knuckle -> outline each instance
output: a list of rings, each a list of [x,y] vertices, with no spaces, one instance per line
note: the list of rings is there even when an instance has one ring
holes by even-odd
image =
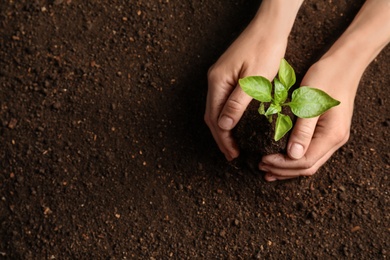
[[[312,168],[308,169],[305,173],[306,176],[313,176],[317,171],[317,169],[315,168]]]
[[[349,131],[344,131],[340,136],[339,142],[342,146],[343,145],[349,140],[350,135],[350,131],[348,130]]]
[[[204,121],[206,124],[206,125],[210,126],[211,124],[211,120],[208,114],[205,114],[204,117]]]
[[[312,138],[313,130],[311,126],[306,124],[304,124],[300,126],[300,127],[297,131],[297,135],[298,135],[300,139],[305,140],[310,139]]]
[[[212,115],[206,114],[205,114],[203,119],[204,119],[205,124],[211,129],[213,128],[217,128],[215,126],[217,125],[217,121],[210,116]]]
[[[210,67],[207,73],[207,77],[209,81],[217,81],[219,80],[221,76],[220,77],[221,73],[220,70],[214,65]]]
[[[341,146],[345,144],[349,140],[350,134],[349,128],[348,130],[342,129],[337,129],[334,133],[332,142],[334,143]]]
[[[234,114],[243,110],[244,109],[244,105],[238,101],[234,99],[228,99],[225,105],[225,109],[226,113],[230,113]]]

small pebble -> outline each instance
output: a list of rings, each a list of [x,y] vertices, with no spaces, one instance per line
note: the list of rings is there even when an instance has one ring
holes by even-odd
[[[59,5],[63,3],[63,0],[54,0],[53,4],[55,5]]]
[[[13,118],[12,117],[8,124],[8,128],[13,129],[15,128],[18,121],[17,119]]]
[[[52,106],[53,108],[57,110],[61,108],[61,103],[59,102],[55,102]]]

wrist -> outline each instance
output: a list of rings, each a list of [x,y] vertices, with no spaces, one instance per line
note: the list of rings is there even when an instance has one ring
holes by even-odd
[[[335,65],[337,64],[338,68],[346,73],[350,73],[360,78],[363,73],[370,63],[372,59],[371,58],[372,55],[358,42],[358,39],[353,39],[356,37],[340,37],[332,46],[321,58],[320,61],[326,60],[330,60],[334,61]]]
[[[390,21],[388,17],[390,17],[390,0],[367,0],[349,27],[334,44],[324,57],[330,56],[337,57],[347,63],[345,68],[359,70],[362,74],[365,69],[379,53],[390,41]]]

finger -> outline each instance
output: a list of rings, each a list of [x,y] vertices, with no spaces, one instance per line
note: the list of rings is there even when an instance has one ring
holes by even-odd
[[[318,119],[318,117],[312,118],[306,119],[298,118],[295,124],[289,140],[287,148],[287,152],[288,156],[292,159],[298,159],[302,158],[305,154],[309,146],[313,136],[316,126]]]
[[[226,101],[230,95],[233,90],[234,86],[222,80],[219,77],[213,76],[214,74],[208,76],[208,84],[209,88],[207,96],[206,105],[206,109],[204,119],[210,130],[218,146],[221,151],[225,156],[227,160],[231,160],[237,157],[239,153],[238,149],[230,132],[219,127],[218,124],[218,119]]]
[[[208,125],[213,137],[222,153],[223,153],[228,161],[230,161],[239,156],[239,152],[238,148],[232,136],[231,131],[224,130],[220,128],[217,124],[217,120],[215,119],[213,123],[208,117],[208,115],[206,111],[205,118],[206,124]]]
[[[270,179],[269,181],[279,180],[283,180],[300,177],[301,176],[310,176],[314,175],[323,164],[330,158],[333,153],[334,152],[328,151],[330,152],[325,155],[313,165],[309,168],[299,168],[289,169],[272,166],[265,165],[261,165],[260,164],[259,169],[265,172],[267,177],[266,180]]]
[[[287,177],[310,176],[314,174],[332,155],[341,145],[327,145],[327,141],[324,142],[325,138],[313,138],[311,145],[307,152],[305,156],[298,160],[291,159],[287,156],[284,156],[280,154],[272,155],[267,158],[263,158],[262,163],[260,163],[259,168],[261,170],[278,176]]]
[[[332,134],[336,132],[335,131],[337,127],[336,125],[332,126],[328,125],[325,128],[323,120],[317,124],[315,132],[311,140],[310,146],[303,157],[297,160],[284,155],[280,154],[267,155],[262,158],[262,163],[276,167],[290,169],[305,169],[309,168],[313,165],[319,160],[338,143],[337,138],[336,140]]]
[[[230,161],[239,156],[239,150],[235,141],[230,131],[221,130],[217,128],[210,128],[213,136],[218,146],[221,151],[225,156],[228,161]]]
[[[230,130],[235,126],[242,116],[251,99],[248,95],[243,92],[238,85],[229,96],[229,88],[223,88],[220,86],[211,88],[210,92],[207,99],[206,114],[210,117],[209,120],[205,119],[219,148],[224,154],[227,160],[231,161],[231,160],[239,156],[239,150]],[[219,92],[213,91],[219,88]],[[223,97],[228,96],[227,100]],[[225,90],[221,92],[222,89]]]
[[[274,175],[271,173],[267,173],[264,175],[264,179],[268,182],[271,182],[285,180],[291,179],[299,177],[300,176],[287,176],[289,177]]]
[[[244,112],[251,101],[253,99],[243,91],[239,85],[233,91],[227,100],[222,110],[218,120],[218,125],[221,129],[226,130],[230,130],[234,128],[242,116]]]

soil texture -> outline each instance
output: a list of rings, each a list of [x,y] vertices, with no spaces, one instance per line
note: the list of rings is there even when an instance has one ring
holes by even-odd
[[[207,90],[207,70],[246,26],[255,13],[260,0],[203,0],[199,1],[139,0],[88,1],[72,0],[2,0],[0,6],[0,259],[340,259],[345,258],[368,259],[384,259],[388,257],[390,245],[389,199],[389,123],[390,47],[385,48],[367,69],[360,83],[353,120],[350,140],[312,177],[272,183],[265,182],[261,174],[254,174],[225,161],[203,120]],[[286,57],[300,79],[309,67],[345,29],[363,4],[364,0],[306,0],[299,12],[289,40]]]

